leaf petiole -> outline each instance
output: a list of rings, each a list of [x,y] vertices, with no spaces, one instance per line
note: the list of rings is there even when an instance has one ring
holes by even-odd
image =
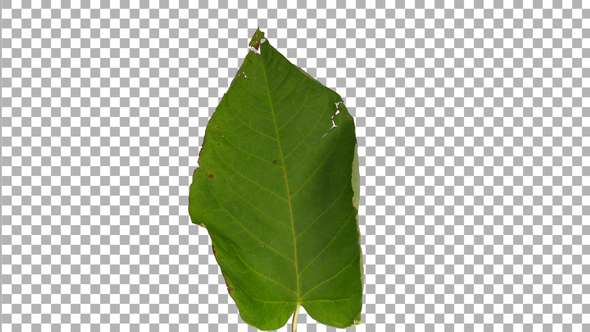
[[[298,303],[295,309],[293,317],[292,326],[292,332],[296,332],[297,330],[297,320],[300,307],[300,304]]]

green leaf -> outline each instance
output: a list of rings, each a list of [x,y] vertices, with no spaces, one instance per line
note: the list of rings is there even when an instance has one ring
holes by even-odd
[[[189,196],[189,212],[193,223],[205,226],[212,240],[215,256],[244,322],[263,330],[278,329],[284,325],[295,310],[302,306],[310,316],[319,322],[333,327],[344,328],[360,323],[363,283],[362,257],[357,216],[360,186],[354,122],[340,96],[291,63],[268,42],[258,29],[250,42],[251,49],[208,124],[199,158],[199,167],[195,170]]]

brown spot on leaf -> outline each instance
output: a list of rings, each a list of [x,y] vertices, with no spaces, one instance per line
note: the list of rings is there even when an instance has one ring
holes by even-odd
[[[213,174],[209,174],[208,176],[209,178],[213,178],[215,176]]]
[[[275,166],[277,162],[277,160],[274,160],[272,162]]]
[[[194,168],[196,169],[193,171],[193,177],[196,172],[198,168]]]

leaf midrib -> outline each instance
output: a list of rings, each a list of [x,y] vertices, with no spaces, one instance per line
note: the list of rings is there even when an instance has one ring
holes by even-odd
[[[299,304],[301,299],[300,292],[300,287],[298,266],[297,253],[297,248],[295,232],[291,198],[284,155],[283,152],[278,128],[273,104],[270,92],[265,64],[262,58],[262,65],[266,83],[265,86],[267,90],[270,105],[277,137],[277,141],[279,146],[284,173],[288,200],[291,223],[292,233],[294,244],[294,262],[296,271],[297,295],[297,304]]]

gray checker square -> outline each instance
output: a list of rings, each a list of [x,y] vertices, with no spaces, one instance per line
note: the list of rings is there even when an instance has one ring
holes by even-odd
[[[590,332],[590,2],[583,0],[545,1],[520,0],[392,1],[261,0],[255,1],[1,0],[1,114],[1,331],[257,331],[241,320],[215,260],[206,230],[191,224],[187,209],[188,191],[206,125],[247,51],[248,40],[259,26],[282,54],[341,95],[356,121],[362,180],[360,220],[365,267],[365,291],[362,324],[348,331],[489,331]],[[302,310],[298,332],[337,331],[314,321]]]

